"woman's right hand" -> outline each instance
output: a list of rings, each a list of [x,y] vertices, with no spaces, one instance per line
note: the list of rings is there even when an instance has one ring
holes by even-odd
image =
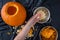
[[[24,40],[29,31],[32,26],[36,24],[36,22],[38,22],[40,18],[40,14],[39,13],[35,15],[30,18],[30,19],[22,30],[15,38],[14,40]]]

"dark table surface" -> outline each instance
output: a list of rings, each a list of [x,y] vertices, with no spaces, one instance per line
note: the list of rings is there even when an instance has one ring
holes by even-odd
[[[37,33],[37,35],[35,35],[32,39],[28,39],[28,40],[39,40],[39,37],[38,34],[39,34],[39,32],[43,26],[44,27],[44,25],[47,26],[47,25],[50,25],[57,29],[58,32],[58,40],[60,39],[60,8],[59,7],[60,7],[60,0],[15,0],[17,2],[21,3],[26,8],[27,11],[27,15],[28,16],[26,20],[29,20],[30,17],[32,16],[34,9],[38,8],[38,7],[44,6],[44,7],[48,8],[50,10],[50,13],[51,13],[51,22],[50,23],[46,23],[43,25],[43,24],[39,24],[38,23],[35,25],[37,27],[38,31],[35,34]],[[14,29],[8,25],[3,22],[2,18],[0,17],[0,40],[13,40],[13,39],[11,39],[13,35],[13,33],[12,32],[14,32]],[[0,10],[5,3],[13,0],[0,0]],[[10,35],[7,34],[8,32],[11,32],[11,34]],[[38,27],[37,26],[38,26]]]

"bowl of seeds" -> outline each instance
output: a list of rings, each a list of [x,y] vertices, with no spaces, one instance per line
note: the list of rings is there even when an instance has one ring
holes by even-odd
[[[33,13],[34,16],[37,12],[38,13],[41,15],[40,18],[39,22],[37,23],[45,23],[49,20],[50,16],[50,12],[49,9],[48,9],[45,7],[39,7],[35,9]]]

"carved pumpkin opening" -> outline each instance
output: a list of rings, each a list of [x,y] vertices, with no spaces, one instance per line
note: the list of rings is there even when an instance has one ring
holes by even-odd
[[[13,6],[9,6],[11,7],[8,7],[7,12],[9,15],[14,15],[16,13],[17,9],[17,8]]]

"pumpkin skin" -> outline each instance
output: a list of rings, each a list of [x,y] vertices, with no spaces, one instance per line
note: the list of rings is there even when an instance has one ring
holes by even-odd
[[[24,7],[22,7],[24,6],[19,3],[15,2],[10,2],[6,3],[2,8],[1,11],[1,16],[4,22],[9,25],[12,26],[18,26],[23,24],[26,18],[26,11]]]

